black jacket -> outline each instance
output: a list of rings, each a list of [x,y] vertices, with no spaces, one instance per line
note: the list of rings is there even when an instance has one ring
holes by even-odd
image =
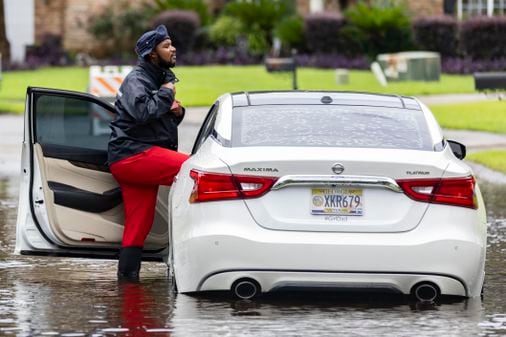
[[[108,160],[109,164],[143,151],[155,145],[176,151],[178,146],[178,138],[177,127],[185,116],[177,117],[169,110],[174,100],[173,90],[160,86],[165,83],[174,81],[175,77],[172,71],[163,69],[149,62],[140,61],[139,65],[134,68],[125,78],[119,89],[115,102],[116,118],[110,123],[111,133],[108,149]]]

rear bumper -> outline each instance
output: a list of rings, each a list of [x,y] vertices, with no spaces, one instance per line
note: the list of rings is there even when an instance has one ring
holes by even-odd
[[[435,283],[444,295],[468,296],[464,281],[443,275],[388,273],[347,272],[319,271],[275,270],[232,270],[227,271],[216,272],[203,278],[198,286],[197,291],[204,291],[222,289],[230,289],[235,281],[241,278],[252,278],[260,283],[262,292],[270,292],[286,288],[332,289],[381,289],[408,295],[415,284],[429,281]]]
[[[484,277],[484,254],[478,245],[468,242],[443,240],[414,246],[384,245],[317,244],[276,242],[268,243],[251,241],[229,236],[208,236],[194,239],[175,246],[174,264],[178,287],[181,292],[216,290],[229,290],[233,282],[240,278],[249,277],[258,281],[265,292],[291,284],[298,287],[313,287],[321,284],[331,287],[391,288],[406,294],[410,293],[412,287],[419,282],[428,281],[437,284],[443,295],[454,295],[472,297],[479,296]]]
[[[243,207],[236,207],[233,211],[234,217],[223,217],[216,208],[206,208],[205,216],[194,212],[191,222],[175,222],[173,233],[174,269],[179,292],[189,292],[215,290],[229,290],[233,282],[239,278],[248,277],[256,279],[264,292],[291,284],[299,287],[321,285],[332,287],[389,288],[407,294],[417,282],[428,281],[437,284],[443,295],[454,295],[472,297],[479,296],[483,284],[486,243],[486,223],[480,220],[480,216],[476,210],[454,211],[453,207],[432,205],[420,224],[413,230],[395,233],[357,233],[313,232],[271,230],[258,226]]]

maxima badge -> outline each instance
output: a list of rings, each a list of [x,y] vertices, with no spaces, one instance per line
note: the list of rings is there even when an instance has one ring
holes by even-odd
[[[332,166],[332,171],[336,174],[341,174],[344,170],[344,166],[338,163],[337,163]]]

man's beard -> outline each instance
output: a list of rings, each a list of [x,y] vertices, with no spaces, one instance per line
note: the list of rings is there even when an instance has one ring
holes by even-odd
[[[164,69],[168,69],[173,67],[175,66],[175,62],[169,61],[165,61],[158,53],[158,66]]]

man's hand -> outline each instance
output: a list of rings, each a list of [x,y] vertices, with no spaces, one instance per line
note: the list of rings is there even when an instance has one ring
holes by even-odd
[[[172,82],[168,82],[166,83],[161,86],[172,90],[175,96],[176,93],[176,90],[175,86]]]
[[[183,108],[180,101],[176,100],[175,99],[172,105],[170,110],[174,115],[178,117],[182,116],[184,112],[183,113]]]

